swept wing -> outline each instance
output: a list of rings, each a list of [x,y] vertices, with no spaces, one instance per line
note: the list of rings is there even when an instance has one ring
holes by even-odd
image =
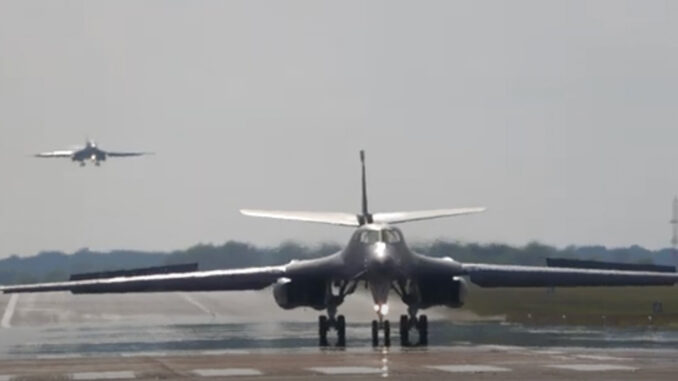
[[[177,273],[95,279],[23,285],[1,287],[0,290],[6,293],[61,291],[70,291],[74,293],[116,293],[139,292],[184,291],[205,291],[261,289],[266,287],[285,275],[286,266],[272,266],[270,267],[263,267]]]
[[[640,286],[663,285],[674,285],[678,280],[678,273],[610,270],[571,268],[562,268],[530,266],[483,264],[461,264],[463,275],[467,275],[472,282],[482,287],[549,287],[604,286]]]
[[[46,158],[70,158],[76,152],[73,150],[57,150],[55,151],[51,151],[39,153],[35,155],[35,157]]]
[[[131,157],[138,156],[148,155],[152,154],[149,152],[112,152],[106,151],[106,155],[110,157]]]

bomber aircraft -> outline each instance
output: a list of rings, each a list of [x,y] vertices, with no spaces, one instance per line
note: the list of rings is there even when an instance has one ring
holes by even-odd
[[[88,139],[84,147],[79,149],[63,150],[44,152],[35,155],[36,157],[43,158],[69,158],[73,161],[79,162],[81,166],[85,166],[87,160],[91,161],[97,166],[98,166],[109,157],[126,157],[147,155],[151,153],[143,152],[114,152],[101,150],[94,141]]]
[[[331,342],[338,346],[346,346],[346,318],[337,312],[345,298],[364,285],[371,293],[376,319],[372,321],[372,344],[387,346],[391,344],[388,297],[392,290],[408,307],[408,313],[400,316],[399,323],[400,343],[404,346],[428,344],[428,318],[418,312],[433,306],[462,307],[467,289],[467,280],[481,287],[545,287],[674,285],[678,280],[677,272],[640,271],[463,263],[450,258],[431,258],[414,252],[408,248],[402,232],[393,224],[481,212],[485,208],[468,208],[405,212],[371,213],[368,208],[365,175],[364,154],[361,150],[362,174],[362,209],[361,214],[248,210],[240,211],[245,215],[355,227],[355,231],[344,249],[334,254],[317,259],[297,260],[277,266],[149,274],[115,274],[92,279],[78,279],[62,282],[9,286],[0,289],[5,293],[59,291],[70,291],[74,293],[112,293],[178,291],[255,290],[273,286],[274,299],[282,309],[310,307],[327,313],[319,316],[319,342],[321,346],[329,345],[328,334],[331,329],[337,338]]]

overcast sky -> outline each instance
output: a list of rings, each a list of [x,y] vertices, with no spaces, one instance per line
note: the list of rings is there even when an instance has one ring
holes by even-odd
[[[410,242],[440,238],[470,242],[523,244],[535,240],[559,246],[572,244],[637,245],[656,248],[669,246],[671,200],[678,190],[678,4],[668,1],[286,1],[0,1],[0,257],[49,249],[181,249],[200,242],[218,244],[233,238],[267,246],[287,240],[346,242],[351,229],[243,217],[238,208],[259,208],[360,211],[358,149],[367,149],[370,208],[377,211],[476,206],[488,206],[485,214],[403,225]],[[36,159],[32,153],[82,144],[87,136],[96,140],[104,150],[152,150],[156,156],[110,160],[101,166],[81,168],[67,159]]]

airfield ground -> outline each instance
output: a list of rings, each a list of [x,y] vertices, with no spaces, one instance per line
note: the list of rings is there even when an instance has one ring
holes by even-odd
[[[469,311],[431,310],[432,346],[424,349],[371,348],[368,324],[372,317],[369,296],[355,295],[341,310],[349,319],[349,347],[345,350],[321,350],[316,347],[316,311],[305,309],[284,312],[275,306],[269,291],[260,292],[212,293],[178,293],[119,295],[71,295],[67,293],[25,294],[18,296],[0,295],[0,381],[40,380],[181,379],[304,379],[323,376],[334,380],[345,379],[359,380],[376,378],[434,380],[448,378],[519,380],[532,379],[590,379],[603,380],[636,379],[673,380],[678,372],[678,331],[656,327],[624,328],[602,328],[554,326],[540,327],[501,323],[496,315],[488,323]],[[397,316],[405,307],[394,302],[393,313]]]

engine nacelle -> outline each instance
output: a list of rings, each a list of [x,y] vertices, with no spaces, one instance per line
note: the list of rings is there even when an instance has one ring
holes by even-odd
[[[463,306],[467,292],[467,285],[465,279],[456,277],[454,278],[433,278],[421,279],[417,281],[417,286],[419,291],[420,301],[420,308],[424,309],[429,307],[443,305],[452,308],[458,308]]]
[[[290,309],[300,307],[311,307],[317,310],[322,310],[328,307],[328,300],[327,283],[323,280],[297,280],[276,284],[273,289],[273,292],[276,303],[283,309]]]

